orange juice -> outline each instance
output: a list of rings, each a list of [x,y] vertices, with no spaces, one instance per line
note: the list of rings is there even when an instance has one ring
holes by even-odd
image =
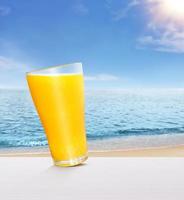
[[[31,93],[32,97],[43,126],[45,130],[48,141],[51,154],[56,165],[69,166],[78,164],[87,158],[87,149],[85,128],[84,111],[84,82],[82,74],[55,74],[47,75],[31,74],[31,73],[26,76]]]

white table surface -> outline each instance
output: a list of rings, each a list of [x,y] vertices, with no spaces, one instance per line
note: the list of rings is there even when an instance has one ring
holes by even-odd
[[[105,199],[122,200],[174,200],[184,199],[184,158],[89,158],[86,164],[77,167],[63,168],[52,166],[52,162],[51,158],[43,157],[0,157],[0,199],[5,200],[43,200],[71,200],[81,199],[90,200],[101,200]]]

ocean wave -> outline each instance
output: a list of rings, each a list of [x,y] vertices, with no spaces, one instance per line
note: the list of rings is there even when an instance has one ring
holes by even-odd
[[[19,147],[32,147],[47,146],[48,144],[48,142],[46,140],[42,141],[34,140],[36,141],[30,140],[24,141],[26,140],[19,141],[3,140],[4,141],[0,140],[0,148],[4,148]]]
[[[184,134],[184,127],[179,127],[181,128],[158,128],[152,129],[146,128],[134,129],[134,128],[127,130],[122,130],[120,129],[113,132],[113,131],[106,132],[102,132],[94,135],[95,134],[87,134],[88,138],[88,139],[95,140],[108,138],[119,137],[137,136],[144,136],[161,135],[165,135]]]
[[[87,136],[89,141],[100,141],[104,139],[121,137],[122,141],[128,138],[138,137],[153,138],[152,136],[170,135],[174,136],[179,134],[184,135],[184,91],[173,90],[172,92],[164,91],[166,92],[156,92],[152,91],[148,92],[132,91],[87,91],[86,96],[86,124]],[[29,94],[27,91],[12,91],[0,90],[0,148],[22,147],[47,146],[47,141],[43,130]]]

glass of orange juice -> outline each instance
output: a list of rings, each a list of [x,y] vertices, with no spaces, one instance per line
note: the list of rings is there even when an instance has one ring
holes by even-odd
[[[84,84],[82,64],[80,63],[75,63],[46,68],[27,73],[27,79],[32,98],[38,113],[46,134],[51,154],[55,165],[60,166],[72,166],[80,164],[87,159],[87,146],[85,128],[85,119],[84,114],[85,110],[84,105]]]

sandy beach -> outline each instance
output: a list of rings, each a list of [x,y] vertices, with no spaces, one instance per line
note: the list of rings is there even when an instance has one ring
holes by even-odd
[[[94,151],[89,151],[89,156],[92,157],[184,157],[184,145],[182,145],[178,146],[161,147],[149,148],[135,149],[129,150],[131,149],[125,150],[126,149],[120,150],[114,150]],[[43,148],[39,149],[40,148],[32,149],[34,148],[30,149],[23,149],[1,150],[0,153],[0,157],[46,157],[50,156],[49,150],[47,148]]]
[[[89,152],[89,155],[95,157],[184,157],[184,145],[180,146],[178,146],[154,148],[137,149],[129,150],[123,150],[105,151],[93,151]]]

